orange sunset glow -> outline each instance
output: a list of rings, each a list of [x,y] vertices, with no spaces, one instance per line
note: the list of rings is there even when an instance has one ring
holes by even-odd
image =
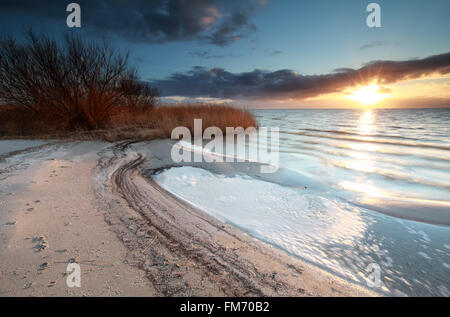
[[[356,90],[352,90],[350,95],[346,98],[359,102],[362,105],[366,106],[370,106],[375,104],[384,99],[388,98],[390,94],[381,93],[381,87],[374,81],[369,85],[360,87]]]
[[[121,1],[0,0],[0,297],[143,297],[148,307],[166,312],[207,314],[258,313],[280,315],[304,304],[305,298],[374,297],[450,298],[450,0],[319,0],[143,0]]]
[[[354,83],[354,86],[344,88],[340,91],[336,92],[323,94],[308,98],[280,98],[266,102],[269,106],[274,103],[283,108],[402,108],[409,107],[413,108],[432,107],[439,107],[448,105],[446,101],[450,99],[450,76],[444,75],[436,74],[415,79],[404,80],[389,84],[383,84],[377,79],[365,84]]]

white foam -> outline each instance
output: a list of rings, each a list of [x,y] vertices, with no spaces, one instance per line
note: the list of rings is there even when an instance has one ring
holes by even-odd
[[[278,246],[296,255],[316,263],[324,265],[345,275],[350,274],[336,261],[328,258],[321,246],[328,244],[348,245],[350,249],[357,244],[364,234],[366,225],[359,216],[359,212],[354,209],[347,209],[341,204],[329,199],[275,184],[253,179],[247,176],[227,177],[194,167],[180,167],[167,170],[155,176],[155,180],[166,189],[195,206],[212,215],[241,227],[254,236]]]
[[[245,162],[249,162],[263,164],[268,165],[273,168],[274,173],[278,169],[277,165],[272,164],[272,161],[277,161],[279,160],[274,160],[270,154],[261,152],[255,153],[257,157],[252,157],[252,152],[250,151],[249,157],[245,156],[240,156],[235,153],[231,154],[227,153],[223,153],[221,149],[214,149],[214,151],[204,147],[192,144],[188,142],[181,140],[174,145],[181,149],[195,153],[201,153],[204,157],[208,156],[212,158],[217,161],[227,161],[227,159],[231,159],[232,162],[238,162],[236,161]],[[276,153],[271,153],[274,155]]]

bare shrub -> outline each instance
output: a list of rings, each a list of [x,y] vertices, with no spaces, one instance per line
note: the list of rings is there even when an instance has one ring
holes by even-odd
[[[0,136],[68,137],[83,139],[102,139],[110,141],[125,139],[148,139],[164,137],[170,137],[172,129],[178,126],[185,126],[193,130],[194,119],[203,119],[204,128],[211,126],[219,127],[225,132],[226,127],[246,127],[256,126],[255,120],[250,112],[225,105],[192,104],[157,106],[157,90],[139,81],[136,70],[128,65],[128,54],[120,54],[106,43],[100,44],[85,41],[73,35],[66,35],[61,43],[46,34],[38,36],[30,30],[26,35],[26,39],[22,44],[9,36],[0,39]]]
[[[45,124],[52,125],[57,125],[59,129],[67,130],[103,128],[114,110],[118,108],[127,107],[129,112],[133,109],[141,111],[152,107],[156,104],[157,91],[146,84],[138,81],[136,69],[129,66],[128,59],[128,54],[121,54],[104,42],[100,44],[85,41],[74,35],[66,35],[60,44],[55,38],[45,35],[37,35],[31,30],[26,33],[26,39],[24,43],[18,43],[11,35],[0,39],[0,103],[21,108],[34,114],[38,117],[49,119]]]

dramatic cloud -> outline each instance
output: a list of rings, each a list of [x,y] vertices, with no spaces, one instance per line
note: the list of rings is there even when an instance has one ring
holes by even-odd
[[[169,78],[152,82],[164,96],[210,97],[217,98],[247,98],[252,99],[270,97],[299,98],[303,99],[329,93],[341,92],[347,88],[362,84],[367,84],[377,79],[379,83],[384,85],[406,80],[418,78],[435,73],[443,75],[450,74],[450,52],[417,60],[399,61],[373,61],[358,69],[337,69],[333,73],[321,75],[302,75],[290,70],[281,70],[272,72],[260,70],[255,70],[251,72],[237,73],[232,73],[220,68],[206,69],[198,66],[186,73],[174,73]]]
[[[247,36],[257,28],[250,21],[251,14],[265,2],[254,0],[245,1],[231,0],[193,0],[189,1],[181,0],[134,0],[130,1],[112,0],[101,0],[97,1],[79,0],[82,11],[82,27],[93,28],[96,32],[121,36],[130,41],[152,43],[161,43],[173,41],[199,40],[222,46]],[[39,1],[12,0],[0,2],[0,10],[5,11],[23,12],[24,14],[35,15],[50,18],[61,19],[67,16],[65,9],[66,3],[59,0]]]

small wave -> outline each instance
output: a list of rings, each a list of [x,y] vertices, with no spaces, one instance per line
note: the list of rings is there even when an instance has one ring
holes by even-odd
[[[360,153],[374,153],[384,155],[388,155],[402,157],[412,156],[434,162],[442,163],[445,162],[445,163],[450,162],[450,156],[442,155],[438,155],[434,154],[428,155],[422,152],[416,152],[400,151],[394,149],[382,148],[370,149],[372,148],[361,148],[355,149],[346,145],[324,142],[320,142],[312,140],[306,139],[302,139],[301,143],[312,145],[316,145],[316,148],[309,148],[309,150],[316,150],[322,152],[326,151],[319,148],[322,147],[321,146]],[[294,147],[302,147],[298,144],[294,144]],[[405,163],[410,164],[409,161]]]
[[[410,127],[394,126],[389,126],[389,128],[398,129],[413,130],[425,130],[425,128],[421,127],[412,128]]]
[[[379,176],[392,181],[399,181],[411,184],[426,186],[446,190],[450,190],[450,184],[442,182],[434,181],[428,179],[417,177],[408,173],[390,170],[391,169],[381,168],[374,166],[367,166],[363,164],[360,164],[360,161],[350,160],[343,161],[330,158],[320,154],[313,149],[306,147],[302,147],[302,150],[298,150],[294,152],[280,151],[281,152],[291,154],[297,154],[311,156],[316,158],[331,166],[361,173]],[[337,155],[323,150],[322,153],[333,155]],[[423,167],[422,165],[417,167]]]
[[[401,181],[412,184],[424,185],[441,189],[445,189],[450,190],[450,184],[441,182],[431,181],[427,179],[416,177],[410,174],[384,169],[373,167],[366,168],[368,167],[352,162],[346,163],[334,160],[325,159],[328,163],[334,166],[358,172],[377,175],[393,181]]]
[[[317,133],[301,132],[284,132],[293,135],[302,135],[312,137],[348,141],[364,143],[369,143],[389,145],[398,146],[412,147],[417,148],[432,149],[436,149],[441,150],[450,151],[450,146],[440,145],[428,143],[413,142],[407,142],[395,141],[397,142],[387,140],[375,139],[371,139],[367,137],[362,138],[350,137],[337,136],[327,135]]]
[[[387,138],[400,139],[416,141],[418,140],[417,138],[407,137],[395,135],[373,134],[364,134],[353,132],[338,130],[330,130],[310,129],[304,129],[304,131],[327,133],[343,135],[363,136],[364,137],[374,137]]]
[[[357,159],[360,157],[354,154],[360,154],[361,151],[355,152],[354,150],[343,147],[335,146],[330,149],[326,147],[324,148],[320,146],[308,146],[297,144],[292,148],[278,151],[281,153],[293,154],[299,153],[315,157],[325,160],[327,159],[321,154],[334,156],[338,158],[353,159]],[[406,166],[409,168],[413,167],[418,168],[426,168],[436,170],[440,169],[445,170],[450,168],[447,163],[437,163],[427,157],[424,157],[425,160],[410,160],[395,158],[398,155],[392,155],[388,152],[377,152],[375,156],[368,157],[365,159],[391,164],[395,164],[399,166]],[[310,142],[305,142],[303,143],[314,145],[321,145],[320,143]],[[400,154],[398,156],[406,156],[410,154]],[[335,148],[338,150],[333,150]]]

